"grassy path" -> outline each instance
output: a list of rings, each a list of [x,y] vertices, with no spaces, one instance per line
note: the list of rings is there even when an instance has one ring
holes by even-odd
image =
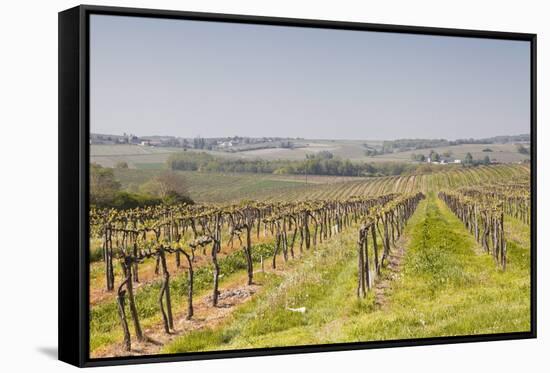
[[[266,276],[263,291],[248,302],[240,306],[224,321],[215,327],[198,330],[181,337],[166,346],[162,352],[177,352],[298,345],[443,336],[524,331],[529,329],[529,249],[524,239],[513,240],[509,247],[509,263],[507,272],[498,271],[489,255],[484,254],[460,222],[433,193],[420,204],[405,230],[404,237],[408,245],[398,274],[385,270],[385,276],[392,276],[389,288],[384,291],[385,302],[383,307],[378,306],[373,292],[363,301],[355,297],[356,275],[355,238],[354,229],[326,245],[321,245],[316,251],[285,273],[273,273]],[[517,237],[524,238],[524,228],[512,222],[508,225]],[[305,306],[305,313],[288,310]]]

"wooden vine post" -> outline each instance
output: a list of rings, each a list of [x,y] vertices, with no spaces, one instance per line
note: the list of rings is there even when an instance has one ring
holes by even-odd
[[[218,304],[219,292],[219,283],[220,269],[218,261],[217,256],[221,249],[221,212],[216,212],[214,219],[214,230],[211,237],[212,241],[212,245],[211,256],[213,267],[213,282],[212,305],[216,308]]]
[[[170,293],[170,275],[167,267],[165,251],[164,246],[160,245],[158,252],[158,256],[162,270],[162,274],[163,278],[159,295],[159,304],[163,320],[164,328],[166,333],[170,333],[170,330],[174,328],[172,310],[171,300]],[[166,310],[164,304],[164,300],[166,304]]]

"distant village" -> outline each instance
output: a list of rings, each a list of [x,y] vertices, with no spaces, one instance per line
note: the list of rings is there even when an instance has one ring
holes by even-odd
[[[452,163],[457,164],[463,163],[461,159],[455,159],[448,157],[442,157],[437,161],[438,160],[433,160],[429,157],[427,157],[426,162],[432,164],[448,164]]]
[[[90,144],[93,145],[135,145],[153,147],[177,147],[187,149],[219,150],[228,152],[280,147],[285,148],[294,148],[298,146],[294,141],[303,139],[298,138],[262,137],[244,137],[236,136],[230,137],[208,138],[197,137],[193,138],[186,138],[171,136],[139,136],[124,133],[123,135],[93,134],[90,135]]]
[[[500,163],[495,159],[491,159],[488,154],[482,159],[473,159],[472,153],[467,153],[464,159],[460,159],[452,156],[452,152],[446,152],[442,154],[437,153],[433,150],[431,150],[428,156],[421,154],[412,153],[411,160],[418,163],[439,164],[441,165],[452,164],[496,164]],[[487,148],[482,151],[489,154],[493,151],[489,148]]]

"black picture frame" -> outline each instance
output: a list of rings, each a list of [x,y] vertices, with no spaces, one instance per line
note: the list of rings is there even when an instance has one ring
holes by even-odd
[[[177,11],[81,5],[59,13],[59,128],[59,245],[58,249],[59,309],[59,360],[81,367],[241,357],[380,348],[536,338],[537,312],[537,268],[536,231],[537,140],[536,127],[537,118],[536,59],[536,34],[376,24],[319,20],[221,14]],[[431,338],[305,346],[191,353],[164,355],[93,359],[89,358],[88,249],[88,237],[89,133],[89,34],[88,21],[91,14],[147,17],[301,27],[312,28],[376,31],[395,33],[418,34],[529,41],[531,48],[531,193],[532,198],[531,223],[531,330],[526,332]]]

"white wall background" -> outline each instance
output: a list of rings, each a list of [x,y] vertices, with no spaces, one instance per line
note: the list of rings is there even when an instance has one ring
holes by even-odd
[[[5,372],[20,371],[67,371],[73,368],[56,360],[57,338],[57,12],[75,6],[77,1],[6,1],[2,3],[0,26],[0,195],[2,199],[0,206],[0,370]],[[544,145],[550,138],[548,127],[549,109],[550,24],[545,1],[482,1],[478,0],[352,1],[249,0],[141,1],[98,1],[93,4],[305,18],[538,33],[538,98],[539,212],[538,259],[539,319],[537,340],[512,341],[391,349],[208,361],[107,368],[111,371],[175,371],[183,369],[188,372],[251,371],[271,372],[292,371],[339,371],[354,369],[369,371],[473,372],[478,371],[515,372],[541,371],[550,367],[549,316],[547,305],[548,276],[545,272],[549,257],[545,251],[549,238],[545,231],[550,215],[550,195],[540,186],[549,184],[549,173],[545,173],[545,164],[549,161],[550,151]]]

